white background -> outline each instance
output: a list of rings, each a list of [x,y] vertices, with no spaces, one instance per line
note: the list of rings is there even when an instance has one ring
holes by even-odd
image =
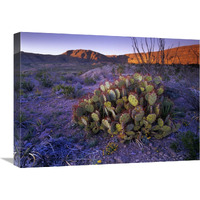
[[[1,29],[0,38],[0,135],[0,199],[66,199],[138,199],[198,199],[200,174],[199,172],[200,162],[195,161],[181,162],[170,162],[139,164],[107,165],[101,166],[66,167],[23,169],[16,168],[9,162],[1,158],[12,158],[13,144],[13,34],[20,31],[29,32],[65,33],[128,36],[160,37],[167,38],[200,39],[199,12],[199,8],[198,1],[192,0],[188,1],[180,0],[182,1],[169,0],[165,1],[156,0],[144,1],[138,0],[137,2],[125,0],[121,1],[113,0],[115,1],[103,0],[99,1],[79,0],[63,1],[59,0],[53,1],[36,0],[32,1],[19,0],[15,1],[7,0],[0,3],[0,25]]]

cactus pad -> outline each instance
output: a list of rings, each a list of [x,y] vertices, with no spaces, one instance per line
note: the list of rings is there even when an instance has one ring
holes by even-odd
[[[138,105],[138,101],[136,95],[131,95],[133,94],[129,95],[128,100],[130,103],[130,104],[134,106],[134,107]]]

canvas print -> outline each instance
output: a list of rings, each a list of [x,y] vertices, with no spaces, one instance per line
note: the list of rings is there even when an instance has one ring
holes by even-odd
[[[106,36],[66,34],[34,33],[22,32],[14,35],[14,159],[14,164],[20,167],[43,167],[85,165],[92,165],[169,161],[199,160],[199,40],[179,39]]]

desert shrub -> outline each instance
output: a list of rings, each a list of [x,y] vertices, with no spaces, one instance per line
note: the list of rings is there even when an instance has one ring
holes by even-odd
[[[46,70],[42,69],[43,70],[39,70],[37,71],[35,76],[37,80],[39,80],[47,73]]]
[[[75,92],[75,88],[71,86],[65,86],[60,84],[58,85],[57,85],[52,88],[53,92],[60,92],[58,93],[63,94],[68,97],[71,96],[73,96]]]
[[[28,81],[24,81],[26,80],[22,81],[21,86],[23,90],[24,88],[24,90],[29,92],[32,91],[35,86],[32,82]]]
[[[197,135],[190,131],[185,132],[181,133],[178,136],[177,141],[171,143],[170,147],[176,152],[185,151],[187,154],[185,158],[187,160],[195,160],[199,158],[199,139]]]
[[[117,68],[117,73],[121,75],[123,72],[124,74],[125,68],[125,67],[121,65],[120,64]]]
[[[50,77],[49,75],[45,74],[41,77],[40,81],[41,80],[42,87],[43,86],[49,88],[53,86],[53,82]]]
[[[78,76],[82,75],[83,73],[84,72],[80,71],[78,72]]]
[[[87,77],[84,79],[84,83],[87,85],[92,85],[96,84],[96,82],[93,78]]]
[[[179,129],[180,124],[176,124],[171,120],[169,109],[165,110],[165,105],[166,103],[163,96],[164,88],[162,84],[162,78],[159,76],[153,78],[149,75],[142,76],[141,74],[136,73],[131,76],[124,77],[120,75],[119,79],[112,83],[107,81],[94,91],[94,94],[85,99],[80,100],[79,104],[74,106],[73,111],[73,117],[74,121],[85,128],[86,132],[96,134],[102,130],[113,136],[116,135],[123,142],[135,139],[139,141],[142,136],[150,137],[154,136],[155,138],[160,139]]]

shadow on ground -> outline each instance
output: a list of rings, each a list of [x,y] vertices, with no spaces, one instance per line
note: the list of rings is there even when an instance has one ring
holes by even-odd
[[[12,164],[13,164],[13,158],[1,158],[1,159],[6,161]]]

